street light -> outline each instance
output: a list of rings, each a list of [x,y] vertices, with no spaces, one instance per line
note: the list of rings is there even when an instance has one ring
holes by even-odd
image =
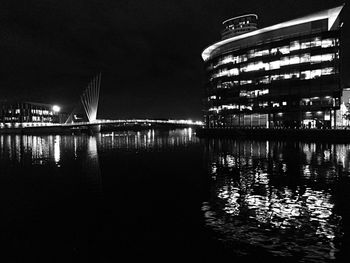
[[[58,105],[54,105],[52,108],[53,111],[57,113],[58,111],[59,113],[61,109]]]

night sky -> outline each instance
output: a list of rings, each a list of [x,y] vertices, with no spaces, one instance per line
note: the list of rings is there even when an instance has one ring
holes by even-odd
[[[67,111],[79,102],[79,97],[92,77],[101,71],[102,77],[100,105],[98,118],[156,118],[201,119],[201,115],[204,77],[204,70],[201,52],[207,46],[220,39],[221,22],[228,18],[248,13],[258,13],[260,28],[342,4],[345,0],[266,0],[262,1],[250,0],[175,0],[22,0],[0,0],[0,75],[1,99],[16,99],[59,104]],[[343,33],[343,59],[344,83],[350,84],[350,57],[350,7],[348,2],[343,11],[344,22]]]

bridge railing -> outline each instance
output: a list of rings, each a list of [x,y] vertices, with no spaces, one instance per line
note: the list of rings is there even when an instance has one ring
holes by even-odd
[[[14,123],[0,123],[0,129],[13,128],[18,128],[41,127],[66,127],[87,126],[95,125],[112,124],[128,123],[135,124],[169,124],[182,125],[201,126],[204,124],[200,121],[184,120],[164,120],[144,119],[127,119],[123,120],[97,120],[90,122],[64,123],[40,123],[36,122]]]

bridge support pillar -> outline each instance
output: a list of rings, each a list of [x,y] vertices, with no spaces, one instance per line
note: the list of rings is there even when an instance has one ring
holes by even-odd
[[[98,133],[101,131],[101,125],[91,125],[89,128],[89,133],[93,134]]]

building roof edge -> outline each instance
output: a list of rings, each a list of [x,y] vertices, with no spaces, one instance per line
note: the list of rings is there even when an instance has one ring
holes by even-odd
[[[244,34],[232,37],[215,43],[209,46],[203,50],[202,55],[202,59],[205,61],[209,59],[213,51],[223,45],[232,42],[242,39],[260,34],[271,31],[287,27],[305,23],[323,19],[328,19],[328,30],[330,30],[334,24],[343,8],[345,5],[345,3],[340,6],[333,8],[321,11],[308,15],[295,19],[267,27],[249,32]]]

